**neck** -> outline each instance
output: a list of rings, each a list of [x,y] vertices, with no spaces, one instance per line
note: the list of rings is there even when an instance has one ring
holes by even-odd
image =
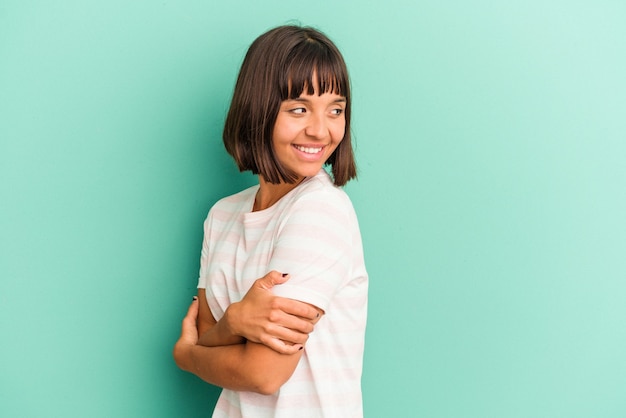
[[[253,211],[260,211],[269,208],[277,202],[284,196],[300,184],[305,178],[298,179],[295,183],[286,183],[282,182],[278,184],[267,183],[263,177],[259,175],[259,189],[257,193],[253,208]]]

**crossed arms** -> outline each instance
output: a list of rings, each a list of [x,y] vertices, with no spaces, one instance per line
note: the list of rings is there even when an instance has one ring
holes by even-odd
[[[221,319],[217,322],[209,310],[204,289],[199,289],[198,296],[190,306],[182,324],[181,336],[174,346],[173,356],[179,367],[214,385],[237,391],[250,391],[268,395],[276,392],[292,375],[302,355],[302,350],[314,326],[324,313],[321,309],[299,301],[273,296],[271,288],[284,282],[290,278],[273,271],[256,281],[241,301],[230,305]]]

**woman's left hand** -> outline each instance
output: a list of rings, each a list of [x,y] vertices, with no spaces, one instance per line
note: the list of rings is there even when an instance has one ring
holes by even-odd
[[[198,332],[196,324],[198,315],[198,301],[196,296],[189,307],[186,316],[182,319],[181,334],[174,347],[173,354],[175,361],[180,368],[184,370],[189,370],[187,363],[190,359],[188,354],[190,349],[198,343]]]

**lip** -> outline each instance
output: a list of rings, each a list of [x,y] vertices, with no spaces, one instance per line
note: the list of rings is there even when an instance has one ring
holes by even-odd
[[[326,145],[314,144],[292,144],[292,148],[296,154],[299,158],[308,161],[317,161],[323,157],[325,153]],[[298,148],[306,148],[310,150],[313,149],[319,149],[319,151],[314,153],[304,151]]]

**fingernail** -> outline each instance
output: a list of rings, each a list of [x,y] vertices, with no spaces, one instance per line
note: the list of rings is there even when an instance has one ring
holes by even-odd
[[[193,296],[192,300],[193,298],[193,301],[196,301],[198,299],[197,296]]]
[[[282,277],[286,277],[288,274],[289,273],[282,273]]]

